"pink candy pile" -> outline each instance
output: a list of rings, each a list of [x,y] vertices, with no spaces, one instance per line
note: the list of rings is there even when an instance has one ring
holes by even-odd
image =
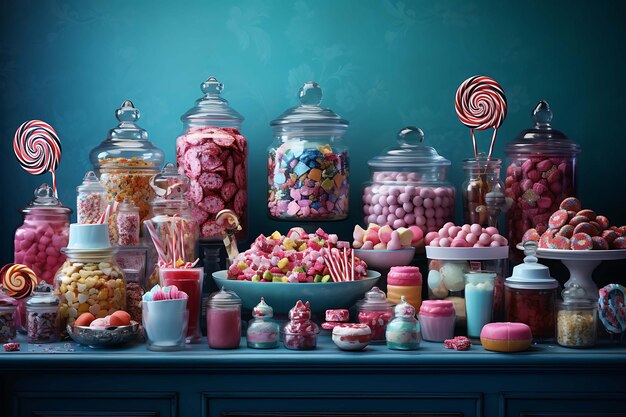
[[[430,246],[439,247],[497,247],[509,245],[507,239],[498,233],[498,229],[494,227],[489,227],[485,228],[478,224],[465,224],[462,226],[456,226],[453,222],[448,222],[437,232],[430,232],[425,237],[425,243]]]
[[[356,225],[353,232],[353,247],[357,249],[370,250],[395,250],[419,246],[422,242],[423,238],[423,234],[422,229],[416,226],[410,226],[409,228],[401,227],[395,230],[389,225],[380,226],[371,222],[366,230]]]
[[[250,249],[237,255],[227,273],[227,278],[233,280],[243,280],[259,282],[290,282],[294,283],[315,282],[327,282],[330,278],[330,271],[324,262],[322,252],[323,248],[349,248],[349,242],[339,241],[338,236],[334,234],[328,234],[320,228],[314,233],[308,234],[301,227],[292,228],[285,236],[276,231],[270,236],[260,235],[252,244]],[[367,275],[367,264],[355,256],[354,271],[354,279],[358,280]]]

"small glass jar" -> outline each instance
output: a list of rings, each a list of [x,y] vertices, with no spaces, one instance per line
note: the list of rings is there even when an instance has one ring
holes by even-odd
[[[496,272],[486,271],[471,271],[465,274],[465,292],[466,308],[467,330],[467,336],[474,338],[479,338],[482,329],[484,325],[491,322],[493,313],[494,289],[496,276]]]
[[[368,164],[371,172],[371,181],[365,183],[362,196],[363,204],[364,222],[390,226],[394,228],[414,226],[420,227],[424,233],[439,230],[446,222],[454,220],[455,197],[455,188],[446,181],[447,170],[451,162],[438,154],[434,148],[422,144],[424,137],[423,131],[415,127],[405,127],[397,134],[397,145],[386,149],[384,153],[369,160]]]
[[[77,224],[93,224],[98,223],[105,211],[107,202],[107,190],[100,182],[96,175],[93,171],[89,171],[84,176],[82,184],[77,187]]]
[[[372,341],[384,341],[387,324],[394,315],[393,310],[393,305],[387,301],[385,293],[377,287],[374,287],[364,295],[364,299],[357,302],[358,318],[359,323],[366,324],[372,329]]]
[[[124,275],[114,258],[115,251],[112,247],[99,249],[80,249],[67,247],[64,251],[68,258],[57,274],[55,284],[55,294],[61,299],[58,307],[59,315],[58,321],[62,334],[64,334],[66,325],[74,323],[77,317],[86,312],[90,312],[97,318],[103,318],[116,311],[126,309],[126,284]]]
[[[395,304],[399,304],[402,298],[406,299],[408,304],[412,305],[414,308],[419,309],[422,301],[422,275],[418,267],[412,266],[392,266],[387,276],[387,298],[390,303]]]
[[[513,322],[520,322],[530,326],[534,341],[549,341],[554,339],[555,335],[556,301],[558,282],[550,276],[549,267],[539,264],[536,256],[537,242],[527,240],[524,244],[525,262],[514,267],[512,276],[505,280],[505,311],[506,321]]]
[[[415,317],[416,311],[414,307],[405,301],[405,297],[403,295],[399,304],[394,307],[394,312],[395,316],[388,324],[386,330],[386,341],[388,349],[399,350],[414,350],[420,347],[421,335],[421,330],[419,322]]]
[[[60,340],[60,334],[58,325],[59,297],[53,294],[52,287],[44,283],[36,286],[31,297],[26,302],[27,326],[28,343],[51,343]]]
[[[140,112],[135,107],[131,101],[127,100],[114,112],[119,124],[108,132],[106,139],[97,147],[91,150],[90,159],[96,171],[100,176],[100,181],[107,190],[107,202],[122,203],[128,196],[139,209],[140,222],[144,220],[149,214],[151,202],[155,196],[150,184],[150,178],[160,170],[163,164],[164,156],[163,151],[152,144],[148,139],[148,133],[136,124],[140,117]],[[118,232],[116,220],[118,210],[114,210],[109,219],[109,228],[111,243],[115,245],[118,241]]]
[[[246,335],[247,345],[249,348],[264,349],[274,348],[278,346],[279,332],[279,326],[273,318],[273,311],[272,307],[265,303],[263,296],[260,302],[252,311],[253,319],[249,321]]]
[[[221,95],[224,86],[215,77],[211,77],[201,84],[201,89],[204,96],[196,100],[196,105],[181,116],[184,127],[184,133],[176,139],[176,160],[180,173],[186,175],[190,180],[189,189],[186,193],[186,197],[193,206],[192,213],[200,228],[200,238],[208,240],[221,240],[221,230],[215,219],[217,213],[223,209],[232,209],[240,219],[242,229],[237,236],[241,241],[247,238],[247,221],[248,205],[247,182],[248,145],[247,140],[240,132],[244,117],[231,107]]]
[[[300,299],[293,308],[289,312],[289,320],[281,329],[281,337],[285,348],[292,350],[311,350],[316,348],[318,335],[320,330],[316,323],[311,321],[311,312],[309,306],[309,302],[303,303]]]
[[[452,301],[442,300],[424,300],[419,311],[418,318],[421,326],[422,336],[424,340],[434,342],[441,342],[454,336],[454,332],[456,316],[455,308]]]
[[[17,325],[17,300],[0,292],[0,343],[8,342],[14,339],[16,335]]]
[[[462,194],[464,222],[468,224],[479,224],[484,227],[497,227],[498,219],[506,204],[504,192],[505,188],[503,183],[500,178],[500,172],[502,161],[496,158],[488,159],[482,153],[476,158],[463,160],[463,166],[465,174],[465,180],[462,186]]]
[[[579,145],[568,139],[564,133],[552,128],[551,123],[553,117],[548,102],[540,101],[534,110],[532,115],[534,126],[522,132],[506,146],[507,164],[505,186],[505,194],[511,205],[507,213],[508,240],[510,246],[514,247],[522,241],[523,234],[530,228],[536,228],[540,235],[547,229],[549,216],[557,209],[564,198],[576,195],[575,182],[575,168],[577,155],[581,152]]]
[[[212,293],[207,301],[207,337],[209,347],[215,349],[236,349],[240,347],[241,331],[241,300],[234,291],[222,290]]]
[[[268,149],[268,214],[271,219],[290,221],[325,221],[342,220],[348,218],[349,202],[349,158],[348,147],[341,142],[349,123],[331,110],[320,106],[322,99],[322,89],[315,81],[309,81],[304,84],[299,93],[300,105],[289,109],[270,123],[273,129],[275,139]]]
[[[563,301],[559,302],[559,307],[557,315],[557,343],[562,346],[573,348],[584,348],[593,347],[596,343],[597,335],[596,331],[597,327],[597,314],[598,308],[597,301],[589,299],[585,290],[577,284],[572,284],[564,289],[562,292]]]
[[[119,205],[116,218],[116,225],[118,232],[118,246],[134,246],[139,244],[140,240],[140,216],[138,208],[129,197],[126,197],[123,202]]]

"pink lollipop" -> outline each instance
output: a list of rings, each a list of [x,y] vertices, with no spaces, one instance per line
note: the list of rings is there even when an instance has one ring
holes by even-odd
[[[21,166],[29,173],[35,175],[40,175],[48,171],[52,172],[54,194],[58,198],[55,172],[61,158],[61,143],[55,130],[48,124],[39,120],[32,120],[24,123],[18,128],[15,134],[13,144],[14,152]]]
[[[459,87],[456,93],[455,104],[456,112],[460,120],[465,126],[469,127],[473,143],[474,151],[476,158],[478,154],[474,130],[484,130],[490,128],[494,129],[488,157],[490,159],[493,151],[497,130],[505,119],[507,111],[507,102],[502,87],[494,80],[485,76],[473,76],[464,81]]]

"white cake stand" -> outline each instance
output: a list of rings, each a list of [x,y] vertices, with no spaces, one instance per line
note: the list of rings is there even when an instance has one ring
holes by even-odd
[[[592,275],[594,270],[600,265],[602,261],[626,259],[626,249],[604,250],[590,250],[584,251],[568,250],[546,249],[538,248],[536,254],[537,258],[560,260],[569,269],[570,277],[565,285],[569,285],[575,283],[581,286],[593,300],[597,298],[598,290],[597,286],[593,281]],[[518,245],[518,249],[525,250],[522,246]]]

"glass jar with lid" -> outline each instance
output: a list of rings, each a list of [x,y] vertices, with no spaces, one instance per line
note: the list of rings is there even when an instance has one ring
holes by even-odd
[[[91,224],[98,223],[105,210],[107,202],[107,190],[100,182],[94,171],[89,171],[84,176],[82,184],[77,187],[77,223],[82,224]]]
[[[163,164],[164,156],[163,152],[149,141],[147,131],[136,124],[140,117],[140,113],[130,100],[125,100],[115,113],[119,124],[108,132],[106,139],[97,147],[91,150],[90,159],[100,177],[100,181],[107,188],[107,198],[109,202],[122,203],[126,197],[130,197],[139,209],[140,220],[143,221],[149,214],[151,201],[155,196],[149,184],[150,178],[160,170]],[[116,209],[109,218],[110,235],[111,243],[116,244],[118,240],[118,234],[116,220]]]
[[[363,204],[364,220],[366,224],[373,223],[381,225],[389,225],[395,228],[417,226],[425,233],[439,230],[446,222],[454,220],[455,197],[455,188],[446,181],[447,170],[451,162],[438,154],[434,148],[422,144],[424,137],[423,130],[410,126],[400,130],[397,136],[397,145],[387,149],[380,155],[368,160],[371,173],[371,181],[365,183],[363,193]]]
[[[289,321],[285,323],[281,329],[281,337],[285,348],[292,350],[311,350],[316,348],[317,344],[317,338],[320,331],[319,327],[311,320],[311,313],[309,301],[303,304],[301,300],[298,300],[295,306],[288,313]]]
[[[268,214],[271,219],[290,221],[319,221],[342,220],[348,218],[349,204],[349,158],[348,147],[341,141],[350,123],[329,109],[320,106],[322,99],[322,89],[316,82],[310,81],[305,83],[299,92],[300,105],[290,108],[270,123],[275,139],[268,149]]]
[[[36,286],[30,298],[26,301],[27,327],[28,343],[50,343],[58,341],[60,337],[58,322],[59,297],[54,294],[51,286],[44,282]]]
[[[480,154],[475,158],[467,159],[463,160],[463,166],[465,174],[465,180],[461,188],[462,192],[464,223],[471,224],[477,223],[484,227],[497,227],[498,220],[500,213],[504,210],[506,205],[504,192],[505,190],[504,184],[500,178],[500,172],[502,161],[497,158],[487,158],[484,154]]]
[[[193,204],[192,213],[200,228],[200,238],[208,240],[221,240],[221,231],[215,219],[217,213],[223,209],[231,209],[238,215],[243,228],[238,234],[238,239],[245,240],[247,235],[247,213],[248,209],[247,172],[248,145],[246,139],[240,132],[244,117],[230,106],[222,96],[223,84],[214,77],[210,77],[200,85],[204,97],[199,98],[194,106],[181,116],[185,131],[176,139],[176,160],[179,171],[190,179],[189,188],[186,194],[187,199]]]
[[[241,300],[235,292],[226,290],[223,288],[219,291],[211,294],[207,302],[207,336],[209,347],[215,349],[235,349],[239,347],[241,336]]]
[[[393,305],[387,301],[385,293],[377,287],[374,287],[365,294],[363,299],[357,302],[358,317],[358,321],[363,324],[367,324],[372,329],[372,341],[380,341],[385,340],[385,335],[387,324],[394,315],[393,310]]]
[[[418,348],[420,344],[421,338],[420,324],[415,317],[416,311],[414,307],[405,301],[405,297],[401,296],[401,302],[394,307],[394,313],[395,317],[388,323],[386,330],[386,339],[387,347],[394,350],[414,350]]]
[[[117,212],[116,221],[116,225],[118,233],[118,246],[134,246],[139,244],[140,240],[140,215],[138,207],[133,202],[131,198],[127,196],[119,206]]]
[[[530,228],[536,228],[540,235],[547,229],[549,216],[557,209],[564,198],[575,195],[575,167],[577,155],[581,152],[579,145],[568,139],[564,133],[553,128],[551,124],[553,115],[548,102],[541,100],[532,113],[534,126],[521,132],[516,139],[507,144],[505,151],[507,158],[505,194],[511,205],[507,213],[508,241],[511,248],[522,242],[523,234]]]
[[[61,331],[65,334],[65,325],[73,323],[82,313],[90,312],[97,318],[102,318],[116,311],[126,309],[126,284],[124,275],[114,258],[115,249],[109,245],[107,225],[103,224],[71,224],[70,229],[70,240],[67,248],[63,250],[67,256],[67,260],[58,271],[55,281],[55,293],[60,299],[58,320]]]
[[[512,276],[505,280],[505,311],[506,321],[513,322],[520,322],[528,325],[531,329],[534,341],[546,341],[553,340],[555,335],[556,303],[556,297],[558,286],[558,281],[551,277],[548,267],[539,264],[536,256],[537,242],[528,241],[524,243],[525,258],[523,263],[514,267]]]
[[[4,343],[14,339],[16,335],[17,325],[17,300],[4,294],[5,293],[0,292],[0,343]]]
[[[557,315],[557,342],[560,346],[575,348],[584,348],[593,347],[596,342],[597,317],[598,305],[597,301],[589,299],[585,290],[579,285],[574,283],[566,287],[562,292],[562,296],[563,300],[559,303],[559,307]]]
[[[248,348],[263,349],[274,348],[278,346],[279,326],[273,318],[273,308],[266,303],[265,302],[262,296],[260,303],[255,306],[252,312],[253,318],[248,324],[246,336]]]

